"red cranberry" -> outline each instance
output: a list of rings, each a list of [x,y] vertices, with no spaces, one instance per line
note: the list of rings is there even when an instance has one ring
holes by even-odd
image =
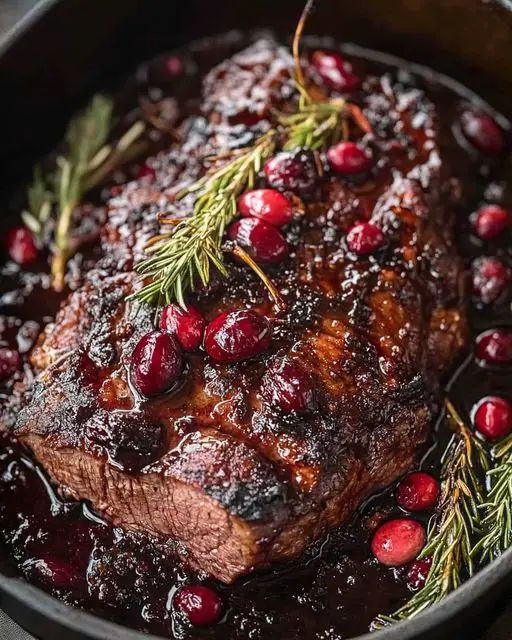
[[[178,56],[171,56],[166,59],[164,64],[165,70],[169,76],[174,77],[180,76],[184,70],[184,65],[182,59]]]
[[[0,347],[0,380],[6,380],[12,376],[21,369],[22,363],[21,357],[18,351],[5,347]]]
[[[371,544],[372,552],[379,562],[387,566],[392,566],[396,567],[405,565],[416,559],[424,546],[426,539],[426,535],[424,527],[417,521],[405,518],[397,518],[387,522],[378,528],[373,537]]]
[[[33,562],[33,568],[38,578],[43,582],[59,589],[70,588],[77,582],[78,578],[77,572],[75,568],[71,566],[69,560],[60,559],[47,555]]]
[[[262,381],[262,395],[270,402],[278,406],[285,412],[298,412],[315,408],[315,393],[311,377],[301,366],[289,358],[284,358],[271,364]]]
[[[246,250],[253,257],[256,262],[264,264],[273,264],[278,263],[285,259],[288,255],[289,251],[288,243],[280,231],[273,226],[256,218],[246,218],[237,221],[230,226],[228,230],[228,238]]]
[[[146,164],[142,164],[139,168],[137,172],[137,179],[147,179],[151,181],[156,180],[156,173],[155,169],[150,166]]]
[[[505,290],[510,280],[510,272],[502,261],[494,257],[482,257],[474,261],[472,268],[473,289],[483,303],[488,304],[496,300]]]
[[[474,215],[472,219],[473,227],[477,236],[484,240],[490,240],[499,236],[510,225],[511,217],[510,212],[497,205],[488,205],[481,208]]]
[[[9,230],[6,237],[6,247],[11,259],[21,266],[26,266],[37,260],[39,252],[35,244],[33,236],[29,229],[22,226],[18,226]]]
[[[496,365],[509,364],[512,362],[512,332],[498,329],[483,332],[476,339],[475,353],[477,358],[481,361],[488,364],[498,364]]]
[[[339,173],[351,175],[367,172],[372,167],[372,158],[363,147],[356,143],[352,142],[341,142],[329,148],[327,152],[327,156],[329,163],[333,170]]]
[[[372,253],[380,247],[384,241],[384,237],[380,229],[371,223],[365,222],[358,222],[349,231],[347,235],[347,245],[352,252],[359,256],[363,256]]]
[[[439,482],[434,477],[427,473],[423,472],[414,472],[403,479],[398,486],[396,496],[399,506],[408,511],[414,512],[432,509],[436,505],[440,492]]]
[[[490,396],[479,402],[474,411],[474,423],[477,430],[483,435],[490,440],[498,440],[508,435],[512,430],[512,406],[511,402],[503,398],[494,396]]]
[[[293,152],[282,152],[267,161],[264,166],[264,171],[269,184],[276,189],[294,191],[298,192],[304,195],[310,194],[318,178],[318,173],[313,153],[310,150],[300,149]]]
[[[291,202],[283,194],[276,190],[272,189],[259,189],[244,193],[239,200],[238,206],[242,216],[259,218],[265,222],[274,226],[279,227],[287,225],[293,219],[293,208]]]
[[[317,51],[313,53],[312,60],[313,65],[327,86],[337,91],[344,92],[348,92],[356,90],[361,85],[361,79],[353,72],[352,65],[338,53],[321,51]]]
[[[259,354],[268,348],[271,339],[270,324],[266,318],[251,310],[240,310],[220,314],[208,325],[205,336],[205,349],[212,359],[220,363],[232,363],[247,359]]]
[[[192,305],[188,305],[185,311],[181,306],[174,304],[170,304],[163,309],[160,320],[160,326],[161,330],[175,336],[183,348],[188,351],[194,351],[201,345],[206,324],[206,320],[199,310]]]
[[[505,144],[505,138],[503,130],[490,115],[482,112],[476,112],[468,110],[462,113],[460,122],[462,131],[467,139],[481,152],[488,155],[498,155],[504,150]]]
[[[214,624],[221,618],[223,611],[223,604],[218,594],[212,589],[206,586],[200,585],[189,585],[181,588],[174,597],[173,606],[184,613],[192,625],[197,626],[209,626]]]
[[[406,575],[406,582],[410,589],[414,591],[418,591],[424,587],[432,565],[432,558],[428,556],[420,560],[417,560],[410,565]]]
[[[160,393],[169,389],[179,376],[182,368],[182,357],[180,348],[173,336],[157,331],[152,331],[141,338],[133,351],[130,370],[133,383],[136,389],[143,395],[149,397]]]

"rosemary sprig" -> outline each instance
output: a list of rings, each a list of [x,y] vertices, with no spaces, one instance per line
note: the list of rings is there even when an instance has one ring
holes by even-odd
[[[447,419],[456,430],[443,455],[441,476],[442,480],[442,493],[438,508],[429,526],[428,541],[419,558],[432,557],[432,563],[425,585],[401,608],[390,616],[380,615],[374,623],[372,628],[377,629],[401,620],[412,618],[442,599],[461,584],[464,572],[471,576],[474,570],[472,555],[472,535],[480,531],[481,523],[480,513],[478,507],[484,500],[482,489],[477,473],[478,466],[487,472],[489,465],[488,455],[482,445],[463,422],[452,403],[446,400]]]
[[[491,561],[499,556],[512,545],[512,435],[495,446],[492,452],[496,465],[486,473],[489,489],[486,502],[479,507],[483,513],[482,524],[483,535],[473,549],[473,555],[478,555],[482,562]]]

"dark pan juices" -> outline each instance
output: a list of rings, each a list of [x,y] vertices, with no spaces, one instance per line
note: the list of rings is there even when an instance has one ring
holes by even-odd
[[[174,555],[173,543],[114,528],[97,517],[86,504],[61,499],[23,449],[6,434],[2,436],[0,459],[0,532],[5,556],[32,582],[65,601],[124,624],[170,638],[214,638],[229,640],[309,639],[340,640],[366,632],[377,614],[394,612],[411,594],[404,569],[383,568],[372,556],[368,541],[379,522],[399,513],[392,490],[368,500],[351,522],[310,547],[299,560],[237,581],[230,587],[189,571]],[[510,169],[499,160],[485,160],[465,143],[458,124],[461,111],[472,103],[479,109],[485,103],[436,74],[352,46],[346,51],[367,74],[386,75],[390,84],[423,89],[436,106],[445,161],[462,187],[463,197],[459,206],[456,238],[469,268],[475,257],[493,254],[512,267],[509,231],[497,240],[483,243],[471,230],[470,213],[486,202],[512,208],[512,191],[506,179]],[[213,40],[193,45],[187,51],[143,65],[129,82],[119,101],[127,113],[133,108],[137,95],[147,94],[150,100],[164,100],[171,119],[175,100],[193,112],[201,76],[212,66],[241,47],[244,41],[232,35],[223,40]],[[25,273],[8,261],[1,269],[0,298],[2,345],[17,349],[25,358],[43,326],[53,318],[62,298],[50,290],[45,259]],[[469,424],[473,404],[488,394],[510,397],[510,367],[485,368],[468,355],[449,384],[450,393]],[[179,586],[200,579],[218,590],[226,608],[219,624],[196,631],[170,605]],[[473,336],[489,328],[512,326],[509,285],[492,303],[484,304],[475,295],[471,309]],[[436,434],[421,467],[436,472],[446,433]],[[73,257],[72,265],[78,274],[94,262],[94,248],[89,248]],[[2,389],[2,401],[8,415],[15,378]],[[120,184],[138,174],[138,166],[127,168],[125,175],[114,177]],[[96,193],[100,221],[103,193]],[[154,140],[155,151],[164,143]],[[89,222],[94,236],[94,215]],[[29,376],[29,365],[25,362],[25,374]]]

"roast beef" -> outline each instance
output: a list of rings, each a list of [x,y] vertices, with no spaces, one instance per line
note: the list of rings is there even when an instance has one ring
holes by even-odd
[[[348,518],[367,496],[387,486],[412,467],[423,449],[440,404],[440,382],[466,341],[463,270],[452,240],[452,209],[456,194],[439,146],[435,109],[423,91],[397,82],[391,74],[367,77],[363,90],[355,96],[374,130],[372,135],[351,126],[351,139],[366,137],[376,159],[370,177],[346,179],[326,171],[306,196],[305,214],[287,230],[291,257],[267,272],[286,301],[286,312],[278,317],[265,287],[247,268],[232,261],[228,280],[216,279],[192,298],[210,320],[223,310],[251,308],[271,319],[272,346],[260,357],[237,364],[216,364],[201,350],[190,356],[176,389],[153,400],[142,400],[131,386],[126,369],[137,340],[154,326],[155,310],[125,298],[141,285],[133,270],[147,238],[158,230],[156,212],[169,209],[175,217],[191,213],[192,198],[174,204],[173,193],[205,172],[211,154],[246,145],[269,127],[274,111],[295,100],[290,54],[269,40],[261,40],[213,69],[205,79],[201,112],[186,118],[179,131],[181,140],[152,160],[157,180],[131,182],[112,198],[101,240],[101,258],[46,329],[31,357],[37,374],[14,431],[65,494],[89,501],[97,512],[119,526],[175,539],[190,564],[228,583],[255,568],[296,557],[305,546]],[[263,375],[276,360],[288,359],[311,376],[316,401],[306,412],[284,412],[260,392]],[[371,256],[357,257],[347,249],[346,232],[359,219],[371,220],[384,233],[385,245]]]

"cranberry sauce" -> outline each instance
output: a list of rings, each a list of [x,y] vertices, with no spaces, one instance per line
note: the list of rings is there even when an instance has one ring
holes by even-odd
[[[65,601],[137,629],[183,640],[205,637],[226,640],[310,640],[324,638],[342,640],[367,631],[377,614],[392,612],[423,584],[429,569],[429,558],[416,562],[439,491],[437,480],[440,453],[447,434],[435,433],[431,448],[422,465],[423,474],[408,477],[366,503],[350,522],[308,548],[299,560],[250,576],[227,586],[188,570],[175,553],[174,543],[116,529],[92,513],[87,504],[67,500],[59,495],[23,449],[6,434],[0,436],[0,539],[4,556],[26,579]],[[506,180],[504,121],[482,114],[482,103],[469,93],[462,95],[431,73],[349,46],[343,57],[327,52],[316,54],[314,65],[329,87],[355,93],[367,74],[385,75],[382,81],[425,90],[436,105],[446,159],[453,172],[454,188],[463,191],[456,235],[473,283],[471,315],[474,349],[447,387],[467,422],[476,426],[481,437],[494,441],[510,431],[512,347],[510,219],[512,189]],[[9,398],[24,376],[31,375],[26,357],[44,326],[52,320],[63,297],[50,291],[46,253],[19,229],[8,235],[0,281],[0,398],[9,415]],[[178,117],[178,103],[193,106],[203,72],[244,43],[237,37],[192,44],[186,52],[158,58],[138,70],[120,101],[127,114],[133,106],[134,95],[144,95],[150,114],[172,127]],[[197,312],[168,309],[162,317],[157,345],[139,361],[152,366],[152,353],[157,347],[167,353],[167,367],[161,372],[158,390],[146,384],[142,365],[132,372],[141,394],[149,395],[173,384],[181,369],[181,353],[204,347],[215,359],[231,362],[265,350],[265,331],[256,343],[244,341],[236,353],[227,352],[223,342],[227,319],[220,316],[209,325]],[[287,411],[308,412],[316,401],[307,371],[297,370],[293,362],[276,362],[276,371],[264,380],[264,397]],[[286,190],[292,187],[307,199],[317,169],[310,155],[285,152],[264,167],[269,187]],[[272,238],[279,238],[278,260],[287,259],[279,227],[290,220],[293,212],[286,199],[269,190],[239,204],[243,216],[249,212],[263,229],[271,225]],[[355,190],[363,188],[374,159],[365,151],[346,144],[336,147],[327,159],[341,177],[347,173]],[[364,221],[351,229],[350,250],[363,256],[379,250],[384,239]],[[112,178],[120,183],[134,177],[150,185],[156,173],[151,164],[139,163]],[[92,215],[84,206],[84,237],[94,239],[102,219],[101,192]],[[94,248],[77,253],[72,262],[77,284],[94,257]],[[257,259],[270,263],[267,244],[253,231],[246,244]],[[233,234],[249,219],[244,216]],[[264,320],[250,317],[251,325]]]

